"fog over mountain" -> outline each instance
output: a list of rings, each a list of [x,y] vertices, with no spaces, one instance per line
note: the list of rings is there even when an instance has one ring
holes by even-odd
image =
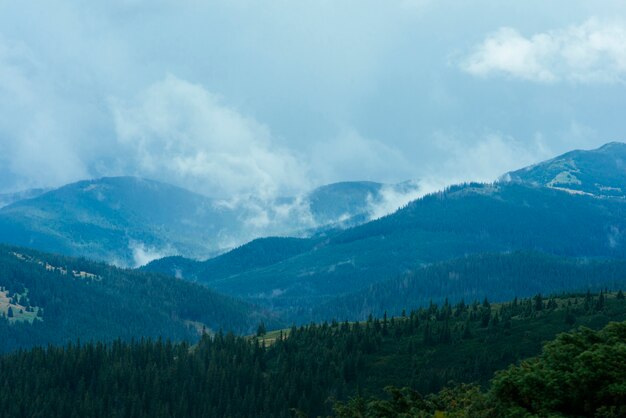
[[[221,199],[204,196],[166,183],[133,177],[111,177],[74,183],[46,192],[37,190],[9,196],[16,201],[0,209],[0,242],[32,247],[47,251],[99,260],[121,266],[136,267],[165,256],[176,255],[200,259],[206,259],[260,237],[274,235],[310,236],[326,229],[350,227],[380,217],[404,205],[423,193],[415,183],[407,182],[394,185],[369,182],[346,182],[327,185],[298,196],[263,199],[253,196]]]

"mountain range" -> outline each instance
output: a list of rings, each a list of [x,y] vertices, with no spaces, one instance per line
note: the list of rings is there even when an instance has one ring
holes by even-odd
[[[42,193],[31,193],[34,197],[16,201],[0,209],[0,242],[73,256],[81,256],[121,266],[138,266],[160,257],[179,254],[196,259],[206,259],[257,237],[275,234],[308,236],[328,228],[342,228],[368,221],[377,208],[385,205],[385,193],[389,190],[403,194],[415,193],[416,187],[412,182],[392,185],[370,182],[344,182],[321,187],[300,197],[278,198],[264,201],[251,197],[227,200],[207,197],[169,184],[132,177],[115,177],[83,181]]]
[[[71,184],[30,199],[14,202],[0,210],[0,237],[7,243],[73,256],[61,260],[57,265],[91,263],[76,256],[117,262],[122,265],[137,265],[156,257],[164,247],[179,255],[153,260],[138,271],[110,270],[119,284],[137,281],[147,287],[138,298],[154,293],[154,286],[193,286],[176,296],[163,294],[164,299],[176,297],[180,307],[195,303],[191,289],[236,303],[243,326],[210,317],[187,320],[240,331],[252,329],[252,322],[295,323],[334,318],[359,319],[372,312],[392,312],[449,298],[503,300],[537,293],[622,287],[625,255],[626,199],[618,192],[626,182],[626,172],[620,165],[626,152],[626,144],[612,143],[591,151],[574,151],[535,166],[509,173],[493,184],[473,183],[455,185],[412,201],[393,213],[371,221],[373,205],[390,201],[386,194],[407,195],[415,191],[412,183],[389,186],[366,182],[338,183],[320,188],[301,198],[274,199],[273,204],[301,208],[321,226],[311,229],[306,222],[279,224],[290,225],[299,237],[270,236],[256,239],[199,262],[220,249],[219,238],[246,229],[253,209],[234,206],[169,185],[130,177],[98,179]],[[113,268],[97,264],[76,271],[99,271]],[[176,308],[168,308],[170,318],[185,318]],[[91,305],[106,307],[104,292]],[[23,284],[9,291],[19,294],[31,286]],[[40,260],[62,257],[41,252]],[[59,285],[56,293],[75,282]],[[16,261],[9,255],[0,264]],[[33,251],[6,249],[4,253]],[[112,294],[125,291],[119,285]]]
[[[179,258],[159,260],[145,266],[146,270],[176,275],[203,283],[219,292],[247,300],[285,313],[303,321],[312,309],[337,297],[359,291],[379,282],[415,272],[434,263],[481,253],[504,253],[514,251],[531,251],[578,259],[609,258],[626,259],[626,249],[623,238],[626,227],[626,203],[622,195],[603,193],[610,188],[616,189],[626,181],[626,170],[618,168],[626,149],[624,144],[612,143],[593,151],[574,151],[550,161],[503,176],[502,180],[492,184],[472,183],[452,186],[442,191],[419,198],[392,214],[354,227],[297,241],[297,246],[281,238],[254,242],[203,263]],[[564,188],[559,181],[566,176],[562,161],[568,161],[578,167],[576,174],[585,190]],[[423,290],[426,296],[432,289],[427,286]],[[249,261],[237,264],[232,259]],[[457,293],[453,286],[447,291]]]

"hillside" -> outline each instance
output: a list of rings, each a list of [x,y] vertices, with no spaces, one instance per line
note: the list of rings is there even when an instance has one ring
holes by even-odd
[[[272,265],[302,253],[312,250],[318,243],[320,239],[281,238],[276,237],[259,238],[217,257],[201,262],[182,257],[167,257],[153,261],[142,267],[141,270],[166,274],[193,281],[209,284],[214,281],[237,274]]]
[[[121,269],[85,260],[52,255],[15,247],[0,246],[0,336],[0,352],[37,345],[62,344],[79,339],[83,341],[110,341],[117,338],[126,340],[144,337],[161,337],[176,340],[195,341],[204,327],[208,333],[222,329],[242,333],[250,332],[262,321],[275,322],[250,305],[217,294],[204,287],[170,277]],[[13,315],[8,313],[10,307]]]
[[[400,275],[396,278],[373,284],[365,289],[332,299],[312,309],[312,319],[321,320],[330,318],[362,320],[371,314],[381,316],[386,312],[391,315],[399,315],[406,306],[427,306],[431,302],[442,303],[446,300],[480,300],[487,298],[497,301],[510,300],[516,297],[527,297],[540,293],[556,293],[575,290],[585,290],[599,291],[604,288],[626,288],[626,260],[597,260],[564,258],[533,252],[513,252],[515,253],[471,255],[454,260],[437,263]]]
[[[436,306],[409,312],[403,317],[375,319],[362,323],[326,323],[282,331],[272,345],[263,349],[263,338],[245,338],[219,334],[214,338],[205,337],[192,350],[188,344],[172,344],[161,340],[124,343],[75,345],[20,352],[0,357],[0,410],[7,416],[31,416],[44,409],[48,417],[125,415],[139,417],[170,416],[202,417],[247,416],[288,417],[298,413],[304,416],[326,416],[333,413],[333,400],[345,400],[355,396],[381,396],[386,385],[408,386],[417,391],[411,401],[425,400],[423,395],[439,391],[451,378],[458,383],[487,384],[495,371],[541,352],[543,342],[552,339],[559,333],[583,325],[599,330],[610,321],[626,320],[626,302],[622,293],[592,295],[571,295],[560,298],[535,298],[496,305],[487,302]],[[620,361],[619,352],[604,352],[604,363],[597,368],[605,379],[597,383],[598,387],[618,383],[624,369],[616,368],[611,376],[605,373],[613,362]],[[601,333],[584,335],[610,349],[603,332],[613,336],[611,342],[622,341],[624,333],[611,334],[616,324]],[[595,407],[615,405],[615,401],[600,398]],[[593,365],[589,357],[582,356],[576,364]],[[558,377],[545,382],[556,387]],[[572,336],[564,336],[559,341],[574,341]],[[579,351],[586,351],[587,343],[577,346]]]
[[[54,190],[32,199],[16,202],[0,210],[0,235],[5,243],[30,247],[72,256],[81,256],[125,266],[135,266],[163,253],[185,253],[192,257],[207,257],[218,248],[217,238],[221,230],[229,227],[236,219],[234,215],[215,206],[212,200],[177,187],[153,181],[129,177],[119,177],[79,182]]]
[[[626,198],[626,144],[618,142],[613,142],[593,150],[575,150],[541,163],[505,174],[502,179],[506,181],[519,182],[561,190],[571,193],[579,193],[602,197],[609,197]]]

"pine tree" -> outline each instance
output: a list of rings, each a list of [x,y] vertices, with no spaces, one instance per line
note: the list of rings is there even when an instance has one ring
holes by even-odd
[[[264,324],[264,322],[261,322],[258,327],[257,330],[257,337],[261,337],[265,335],[266,333],[266,328]]]

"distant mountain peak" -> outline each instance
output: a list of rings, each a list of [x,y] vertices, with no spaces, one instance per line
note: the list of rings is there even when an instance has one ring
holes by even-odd
[[[501,177],[501,181],[511,181],[560,190],[572,194],[581,194],[604,198],[626,198],[626,144],[621,142],[610,142],[596,149],[590,150],[573,150],[549,160],[508,173]]]

